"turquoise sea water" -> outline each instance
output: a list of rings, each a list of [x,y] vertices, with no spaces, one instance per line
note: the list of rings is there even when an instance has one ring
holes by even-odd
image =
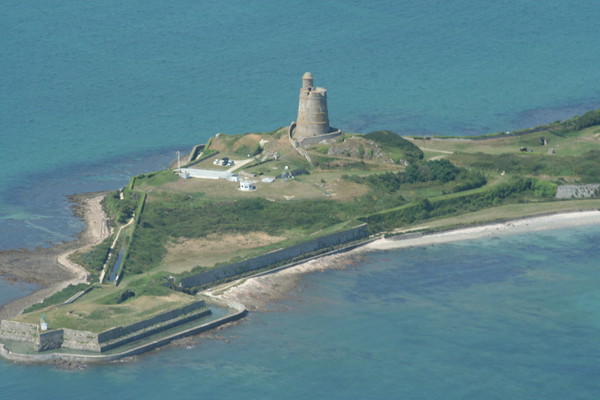
[[[164,161],[144,167],[153,169],[175,159],[175,150],[187,150],[218,132],[267,131],[285,125],[296,118],[298,90],[302,73],[312,71],[318,84],[328,88],[331,124],[344,130],[364,132],[384,128],[404,133],[471,134],[511,130],[568,117],[600,105],[600,52],[596,51],[600,36],[600,9],[594,2],[549,0],[542,3],[519,0],[485,1],[337,1],[319,2],[223,1],[211,3],[183,0],[171,2],[98,0],[87,2],[4,1],[0,21],[0,222],[20,236],[2,239],[0,248],[45,245],[74,236],[82,227],[71,219],[64,194],[124,185],[130,173],[143,171],[144,161],[160,155]]]
[[[331,123],[342,130],[363,132],[383,128],[405,133],[471,134],[511,130],[565,118],[600,105],[600,24],[600,6],[590,1],[463,0],[459,1],[352,1],[254,2],[140,1],[47,2],[29,0],[3,2],[0,26],[0,249],[43,246],[73,238],[83,227],[71,214],[67,194],[122,187],[132,174],[164,167],[175,158],[175,150],[183,151],[219,132],[269,131],[294,120],[301,74],[311,70],[318,85],[328,88]],[[599,326],[596,265],[599,228],[592,227],[371,254],[351,269],[309,275],[289,298],[273,306],[273,312],[253,314],[240,324],[222,332],[230,343],[206,339],[192,349],[170,348],[131,364],[91,367],[82,372],[66,372],[47,366],[23,366],[0,361],[0,398],[30,399],[45,396],[69,399],[85,397],[206,398],[498,398],[593,398],[599,395],[596,340]],[[0,302],[32,290],[1,283]]]
[[[133,363],[89,367],[86,371],[62,371],[50,366],[22,366],[0,361],[0,392],[10,399],[55,398],[67,399],[119,397],[128,398],[235,399],[239,398],[298,399],[316,398],[357,399],[594,399],[600,392],[597,339],[600,331],[600,270],[597,266],[597,244],[600,239],[600,227],[595,226],[391,251],[373,252],[357,259],[344,270],[332,270],[307,275],[289,297],[270,306],[270,313],[253,313],[238,325],[216,333],[221,339],[198,338],[194,347],[170,347],[145,356]]]

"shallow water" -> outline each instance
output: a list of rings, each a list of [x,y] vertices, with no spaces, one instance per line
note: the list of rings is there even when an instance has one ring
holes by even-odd
[[[20,282],[16,282],[0,279],[0,305],[8,303],[20,297],[22,297],[32,293],[39,288],[37,285]]]
[[[331,124],[347,131],[365,132],[383,128],[405,133],[474,134],[518,129],[563,118],[600,106],[599,80],[600,9],[594,2],[582,1],[407,1],[254,2],[226,1],[211,3],[184,0],[173,3],[102,0],[59,4],[33,0],[3,4],[0,22],[0,156],[0,248],[48,246],[74,237],[84,226],[71,213],[66,194],[120,188],[133,174],[165,167],[176,155],[218,132],[268,131],[294,120],[301,74],[312,71],[316,84],[328,88]],[[69,399],[120,397],[169,398],[340,398],[499,399],[514,398],[589,399],[599,396],[596,337],[600,326],[597,260],[598,227],[589,227],[369,254],[355,268],[309,275],[290,298],[273,305],[270,313],[255,313],[236,326],[217,333],[230,342],[205,338],[194,348],[172,348],[144,357],[136,363],[89,367],[86,371],[62,371],[50,366],[22,366],[0,360],[0,398],[23,399],[46,397]],[[0,304],[32,289],[0,282]]]
[[[360,257],[345,269],[308,274],[287,298],[272,304],[268,313],[253,313],[239,324],[214,333],[221,338],[199,338],[194,346],[167,348],[129,364],[93,366],[84,371],[61,371],[49,366],[19,366],[0,361],[0,391],[16,399],[33,399],[40,390],[54,398],[75,398],[84,391],[98,398],[115,394],[158,399],[168,397],[233,399],[250,395],[259,398],[343,398],[500,399],[513,398],[594,399],[600,391],[597,360],[600,355],[596,342],[600,327],[600,296],[596,295],[600,277],[596,262],[600,225],[568,229],[506,236],[402,250],[372,252]]]

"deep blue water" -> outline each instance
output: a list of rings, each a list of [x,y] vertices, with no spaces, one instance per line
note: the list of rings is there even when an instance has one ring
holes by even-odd
[[[389,129],[408,134],[473,134],[511,130],[565,118],[600,106],[600,23],[600,6],[590,1],[463,0],[459,1],[353,1],[253,2],[141,1],[46,2],[37,0],[4,1],[0,30],[0,249],[43,246],[74,238],[83,226],[72,214],[67,194],[121,188],[132,174],[162,168],[175,159],[175,150],[185,151],[218,132],[237,133],[272,130],[295,119],[301,74],[311,71],[316,84],[328,88],[331,124],[349,132]],[[46,366],[22,366],[0,361],[0,398],[84,397],[207,398],[494,398],[593,398],[599,395],[596,340],[600,323],[595,265],[599,228],[583,228],[372,254],[350,269],[309,275],[291,297],[223,332],[230,341],[209,340],[191,350],[174,348],[146,357],[134,364],[92,367],[83,372],[65,372]],[[27,293],[33,288],[0,283],[0,303]]]

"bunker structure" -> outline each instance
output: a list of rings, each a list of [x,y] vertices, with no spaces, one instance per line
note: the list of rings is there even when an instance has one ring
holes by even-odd
[[[292,122],[290,129],[290,133],[296,143],[300,146],[305,146],[318,143],[324,140],[332,138],[341,134],[341,131],[330,127],[329,122],[327,103],[327,89],[313,86],[314,78],[310,72],[306,72],[302,78],[302,86],[300,90],[297,122]]]

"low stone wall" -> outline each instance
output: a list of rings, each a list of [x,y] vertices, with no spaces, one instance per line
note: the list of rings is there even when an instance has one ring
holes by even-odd
[[[38,325],[17,322],[13,321],[3,320],[0,323],[0,339],[14,340],[35,343],[38,332]]]
[[[351,229],[321,237],[283,249],[273,251],[251,259],[240,262],[219,267],[182,279],[181,286],[186,288],[203,285],[212,282],[228,278],[243,273],[252,271],[306,254],[329,247],[346,243],[362,239],[368,236],[367,225],[364,224]]]
[[[328,140],[338,136],[342,133],[340,130],[336,130],[336,131],[317,136],[303,138],[299,138],[295,139],[300,147],[303,147],[311,145],[317,144],[325,140]]]
[[[557,191],[556,196],[557,199],[575,199],[597,197],[600,193],[600,184],[587,184],[583,185],[562,185],[557,187]]]

